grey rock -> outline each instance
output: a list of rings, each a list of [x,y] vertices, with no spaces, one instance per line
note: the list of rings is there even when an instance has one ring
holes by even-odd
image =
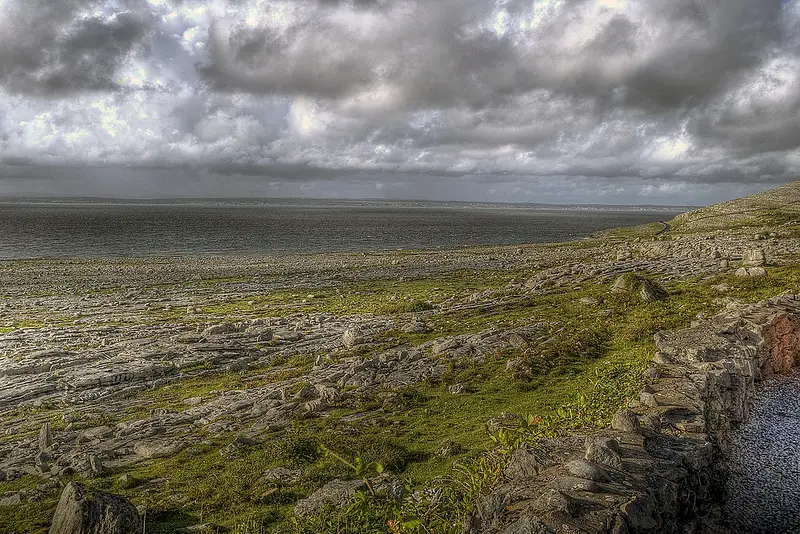
[[[534,448],[529,449],[525,448],[519,448],[512,453],[512,456],[505,470],[505,476],[509,479],[523,479],[532,477],[537,475],[545,468],[549,465],[548,457]]]
[[[294,509],[294,513],[299,517],[303,517],[320,511],[327,504],[340,508],[344,507],[357,492],[366,489],[366,484],[361,480],[356,480],[344,481],[336,479],[326,484],[307,498],[297,502]]]
[[[623,466],[621,457],[612,443],[617,443],[611,440],[596,439],[598,440],[591,440],[587,447],[584,459],[588,461],[594,462],[613,469],[620,470]]]
[[[135,454],[144,458],[149,459],[163,458],[172,456],[181,451],[184,445],[183,443],[178,441],[164,442],[139,441],[135,443],[133,449]]]
[[[283,467],[277,467],[268,469],[263,473],[262,477],[265,482],[270,483],[288,484],[297,480],[302,476],[302,472],[298,469],[294,469]]]
[[[613,429],[623,432],[629,432],[636,433],[640,431],[640,424],[638,419],[636,413],[631,410],[626,408],[622,408],[615,413],[612,419],[611,425]]]
[[[22,501],[21,496],[18,492],[13,492],[9,493],[6,493],[0,496],[0,508],[7,507],[11,507],[19,505]]]
[[[569,462],[566,466],[569,473],[573,476],[597,482],[606,482],[610,481],[610,477],[606,471],[594,463],[579,459]]]
[[[136,508],[132,503],[123,497],[87,488],[81,484],[74,482],[70,482],[63,491],[54,514],[49,534],[134,534],[142,531],[142,523]]]
[[[105,473],[105,469],[102,462],[98,456],[93,454],[89,454],[89,460],[90,470],[93,476],[100,476]]]
[[[342,343],[345,347],[349,349],[354,347],[357,345],[364,343],[365,340],[363,335],[360,330],[354,329],[348,329],[343,333],[342,338]]]
[[[202,335],[205,336],[213,336],[234,333],[238,331],[237,327],[231,323],[224,323],[220,324],[213,325],[203,330]]]
[[[742,258],[742,267],[758,267],[762,266],[766,264],[766,259],[765,254],[763,249],[752,249],[744,251]]]
[[[49,450],[53,443],[53,437],[51,427],[49,422],[45,422],[42,426],[38,435],[38,445],[40,451],[45,451]]]
[[[449,393],[454,394],[462,394],[467,392],[467,387],[462,383],[458,383],[456,384],[450,385],[448,388]]]

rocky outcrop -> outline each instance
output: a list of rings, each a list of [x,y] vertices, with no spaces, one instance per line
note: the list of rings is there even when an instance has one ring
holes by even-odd
[[[800,298],[792,296],[782,296],[762,303],[730,310],[687,329],[656,335],[658,351],[647,374],[654,380],[642,390],[640,397],[614,416],[611,429],[588,435],[571,435],[517,450],[505,471],[505,480],[490,494],[479,498],[464,531],[470,533],[653,533],[697,532],[703,522],[704,510],[712,509],[719,487],[716,466],[731,444],[731,431],[747,419],[758,382],[771,375],[789,372],[800,354]]]
[[[75,481],[67,485],[63,491],[53,518],[49,534],[130,534],[142,532],[142,524],[136,507],[129,501],[122,497],[87,488]]]

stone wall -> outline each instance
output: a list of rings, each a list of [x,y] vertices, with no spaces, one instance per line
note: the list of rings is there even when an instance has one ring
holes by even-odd
[[[702,532],[707,511],[713,507],[720,488],[715,463],[730,445],[730,431],[747,419],[758,382],[774,373],[786,373],[798,359],[800,348],[800,297],[784,295],[758,304],[729,310],[686,329],[655,335],[659,350],[647,372],[651,382],[643,388],[639,399],[615,415],[611,429],[588,435],[574,435],[516,450],[505,472],[504,482],[478,501],[464,532],[509,534],[568,533]]]

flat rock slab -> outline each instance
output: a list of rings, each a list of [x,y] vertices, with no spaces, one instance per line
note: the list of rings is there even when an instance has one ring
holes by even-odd
[[[137,455],[147,459],[162,458],[173,456],[182,450],[184,444],[180,442],[176,442],[172,441],[168,442],[159,442],[139,441],[134,446],[134,451]]]

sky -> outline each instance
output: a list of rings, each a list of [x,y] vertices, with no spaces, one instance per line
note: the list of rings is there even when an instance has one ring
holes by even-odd
[[[0,0],[0,196],[193,197],[252,197],[385,198],[518,202],[698,205],[737,197],[793,181],[800,175],[800,0],[174,0]]]

